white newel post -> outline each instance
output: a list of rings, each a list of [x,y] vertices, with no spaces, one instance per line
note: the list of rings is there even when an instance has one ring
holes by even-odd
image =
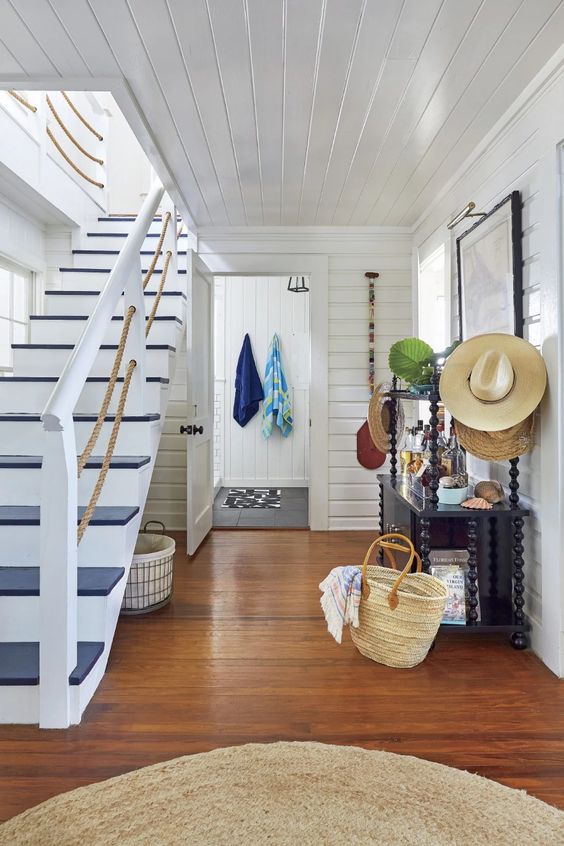
[[[124,374],[130,360],[134,359],[137,363],[132,378],[126,406],[129,414],[141,415],[145,413],[145,399],[146,377],[145,354],[146,347],[145,330],[146,325],[145,314],[145,299],[143,291],[143,279],[140,254],[138,258],[133,260],[131,269],[128,274],[124,292],[124,316],[130,304],[137,308],[132,320],[126,344],[122,366],[122,375]]]
[[[73,419],[64,420],[59,431],[45,431],[41,492],[40,559],[40,726],[44,728],[64,728],[69,726],[71,717],[69,678],[77,663],[77,469],[76,448]]]

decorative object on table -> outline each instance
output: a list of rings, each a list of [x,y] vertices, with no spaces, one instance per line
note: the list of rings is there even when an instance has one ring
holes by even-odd
[[[505,333],[522,337],[523,332],[522,289],[521,199],[518,191],[514,191],[456,239],[458,282],[460,338],[464,340],[483,333]]]
[[[281,507],[281,489],[251,488],[230,488],[221,507],[232,509],[272,509]]]
[[[351,638],[358,650],[367,657],[391,667],[406,668],[415,666],[424,660],[436,636],[444,611],[448,591],[441,581],[428,574],[421,572],[421,559],[409,538],[399,534],[386,534],[376,539],[370,546],[364,559],[362,570],[362,595],[359,612],[359,627],[350,629]],[[392,568],[369,565],[369,561],[372,551],[378,548],[383,550]],[[408,554],[407,562],[401,572],[396,571],[395,555],[400,551]],[[415,559],[417,566],[417,573],[409,573]]]
[[[233,416],[236,422],[242,427],[246,426],[259,409],[259,405],[263,398],[263,389],[253,356],[250,338],[247,332],[244,338],[237,365],[236,371]]]
[[[369,279],[368,288],[369,316],[369,376],[368,380],[370,396],[373,394],[375,382],[375,326],[375,289],[374,280],[379,277],[379,273],[370,271],[365,273],[365,277]]]
[[[456,565],[432,565],[430,571],[432,575],[444,583],[448,592],[444,613],[441,622],[443,624],[447,624],[466,625],[466,602],[464,569]]]
[[[173,561],[176,545],[173,539],[165,535],[165,525],[160,521],[147,521],[140,533],[136,543],[120,612],[123,615],[134,615],[151,612],[165,606],[171,599],[173,588]],[[147,532],[147,527],[153,523],[161,527],[161,534]]]
[[[469,577],[469,554],[467,549],[440,549],[432,549],[429,554],[431,571],[444,567],[448,569],[455,567],[463,572],[464,580],[464,587],[465,605],[468,613],[470,606],[469,600],[471,581]],[[473,592],[475,596],[475,608],[474,610],[475,622],[481,622],[481,612],[478,580],[477,573],[472,583],[473,587],[475,585]],[[442,578],[437,573],[437,578]]]
[[[390,452],[390,436],[393,426],[397,431],[403,429],[405,421],[403,407],[400,400],[395,401],[396,416],[394,422],[392,418],[393,405],[387,394],[392,390],[391,383],[385,382],[376,386],[368,407],[368,425],[372,440],[377,449],[385,453]]]
[[[505,498],[504,488],[498,480],[485,480],[477,483],[474,488],[474,494],[476,497],[480,497],[493,504],[497,504],[503,502]]]
[[[486,432],[466,426],[458,421],[454,424],[460,442],[466,451],[483,460],[496,461],[509,460],[530,453],[534,447],[535,413],[533,412],[527,419],[507,429],[494,432]]]
[[[459,505],[468,497],[468,490],[467,477],[463,474],[457,474],[453,476],[444,476],[439,479],[439,487],[438,492],[439,502],[443,504],[455,505]]]
[[[333,636],[337,643],[341,644],[343,626],[348,624],[357,628],[359,624],[359,609],[361,598],[362,574],[360,568],[353,566],[341,566],[332,569],[329,574],[319,585],[319,589],[323,592],[320,602],[326,620],[329,633]]]
[[[292,277],[292,275],[289,279],[287,290],[291,292],[296,293],[309,292],[309,288],[306,284],[306,276],[298,276]]]
[[[439,360],[446,359],[459,343],[455,341],[451,346],[436,354],[429,344],[418,338],[412,337],[402,339],[391,346],[389,351],[388,362],[390,369],[399,379],[407,383],[411,392],[417,394],[429,393],[432,388],[432,378],[435,363]]]
[[[385,453],[378,449],[374,444],[369,430],[368,421],[365,421],[358,431],[356,436],[357,452],[357,459],[360,465],[368,469],[377,469],[383,465],[386,459]]]
[[[535,410],[542,398],[546,388],[547,376],[544,360],[536,348],[526,340],[508,334],[496,333],[474,337],[464,342],[455,349],[445,362],[440,379],[440,394],[445,405],[457,422],[481,431],[492,432],[504,430],[522,422]]]
[[[283,437],[288,437],[293,430],[293,423],[292,408],[289,391],[282,363],[279,337],[275,332],[269,348],[265,372],[262,430],[262,435],[266,441],[271,435],[275,423],[280,429]]]
[[[493,505],[485,499],[480,497],[472,497],[462,502],[462,507],[465,508],[475,510],[493,510]]]

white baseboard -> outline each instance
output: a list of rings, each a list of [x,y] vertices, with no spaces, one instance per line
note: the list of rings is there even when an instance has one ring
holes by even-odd
[[[294,487],[309,488],[309,480],[305,479],[293,480],[295,479],[270,479],[266,480],[262,479],[258,480],[240,479],[227,479],[223,481],[222,487],[229,488],[287,488]]]

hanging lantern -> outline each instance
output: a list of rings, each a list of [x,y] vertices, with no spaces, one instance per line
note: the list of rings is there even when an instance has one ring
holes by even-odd
[[[294,277],[290,276],[288,286],[288,291],[296,293],[304,292],[308,292],[309,288],[306,284],[306,278],[303,276],[299,277],[299,276]]]

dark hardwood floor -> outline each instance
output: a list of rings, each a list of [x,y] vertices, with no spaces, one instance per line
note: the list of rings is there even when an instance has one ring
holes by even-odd
[[[310,533],[302,531],[215,531],[192,560],[187,559],[181,536],[176,561],[174,603],[148,617],[127,618],[120,621],[107,673],[80,726],[64,731],[40,731],[35,727],[0,726],[0,819],[5,819],[57,793],[177,756],[250,741],[315,740],[410,754],[479,773],[564,808],[564,686],[530,652],[516,653],[505,639],[442,633],[435,649],[423,664],[412,670],[395,670],[372,663],[356,652],[347,634],[340,647],[328,635],[320,612],[318,584],[332,566],[360,561],[371,537],[368,533]]]

